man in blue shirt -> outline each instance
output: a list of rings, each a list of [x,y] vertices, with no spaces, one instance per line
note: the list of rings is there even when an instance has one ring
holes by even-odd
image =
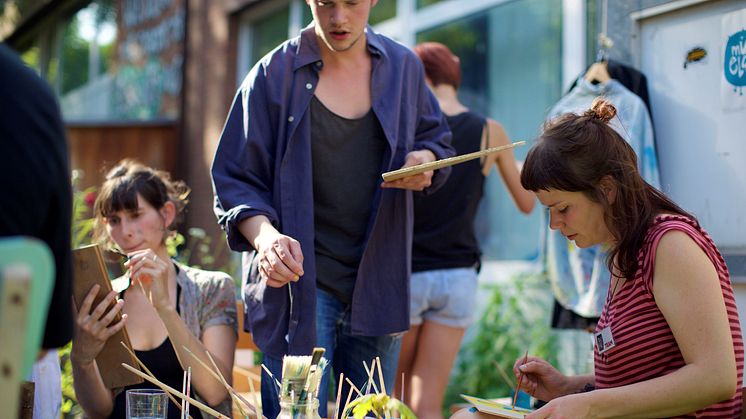
[[[370,10],[378,0],[308,0],[315,23],[265,56],[250,72],[237,93],[218,145],[212,168],[216,214],[233,250],[244,252],[244,276],[245,324],[264,355],[264,363],[279,379],[283,354],[308,355],[314,346],[323,346],[336,374],[343,373],[360,387],[368,380],[361,361],[369,362],[380,355],[387,387],[393,389],[401,333],[409,328],[409,283],[412,231],[412,189],[426,193],[439,187],[448,175],[447,168],[380,184],[380,173],[452,156],[449,131],[437,103],[425,84],[422,67],[415,55],[405,47],[374,32],[367,24]],[[262,374],[262,396],[265,415],[271,419],[278,414],[277,388]],[[329,375],[327,370],[320,387],[320,415],[326,417],[326,401]]]

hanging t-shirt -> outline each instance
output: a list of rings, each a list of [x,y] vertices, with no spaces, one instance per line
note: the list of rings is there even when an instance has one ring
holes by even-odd
[[[610,273],[606,265],[606,251],[600,246],[583,249],[578,248],[573,242],[568,240],[557,231],[548,230],[543,241],[544,261],[556,300],[565,308],[583,317],[600,317],[610,278]],[[659,170],[651,120],[644,102],[615,79],[594,85],[581,77],[575,87],[554,106],[549,113],[548,120],[565,113],[581,113],[590,108],[594,99],[601,96],[610,101],[617,109],[617,116],[608,123],[634,148],[638,158],[638,167],[643,178],[654,187],[660,188]]]

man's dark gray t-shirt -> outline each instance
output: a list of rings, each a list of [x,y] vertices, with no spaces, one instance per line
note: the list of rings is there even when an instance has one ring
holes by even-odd
[[[387,143],[381,125],[372,110],[359,119],[348,119],[331,112],[314,95],[311,105],[311,138],[312,154],[317,287],[329,292],[346,305],[351,303],[357,272],[365,245],[366,234],[370,220],[373,198],[380,181],[383,154]]]

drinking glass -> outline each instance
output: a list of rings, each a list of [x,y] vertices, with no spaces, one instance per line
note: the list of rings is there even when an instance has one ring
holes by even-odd
[[[126,395],[126,419],[167,419],[168,398],[165,392],[161,390],[151,389],[138,389],[134,390],[127,390]]]

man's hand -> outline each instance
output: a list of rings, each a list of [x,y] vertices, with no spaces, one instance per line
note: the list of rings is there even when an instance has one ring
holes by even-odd
[[[267,285],[271,287],[279,288],[291,281],[298,281],[300,277],[304,274],[303,265],[304,259],[300,244],[297,240],[275,231],[276,232],[266,232],[256,237],[255,242],[255,247],[257,251],[258,263],[259,271],[262,278],[267,280]]]
[[[304,258],[299,241],[280,233],[271,223],[265,215],[258,215],[242,220],[238,226],[239,230],[254,248],[257,252],[256,258],[261,279],[266,280],[269,287],[279,288],[291,281],[297,281],[304,274],[303,265]]]
[[[381,188],[395,188],[421,191],[431,185],[433,171],[429,171],[423,173],[410,176],[392,181],[381,183]],[[436,157],[431,150],[423,149],[408,153],[403,168],[414,166],[425,163],[431,162],[436,160]]]

